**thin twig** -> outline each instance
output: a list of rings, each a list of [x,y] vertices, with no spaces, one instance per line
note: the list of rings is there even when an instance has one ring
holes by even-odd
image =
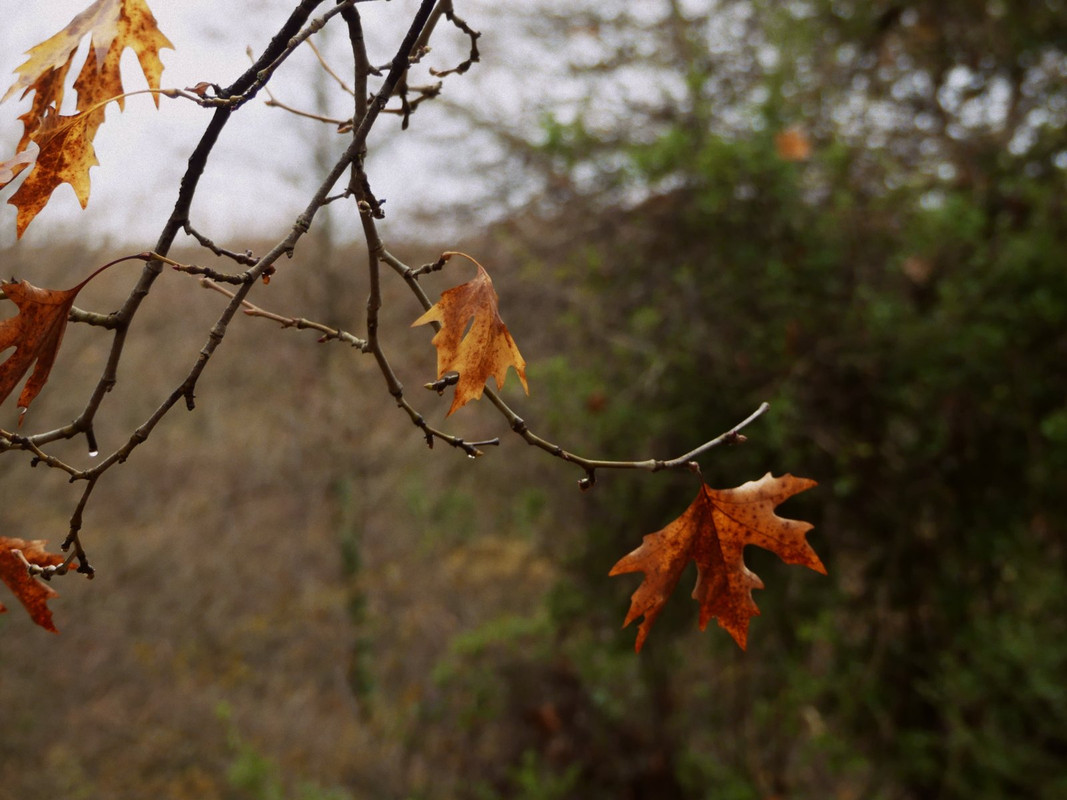
[[[237,275],[219,272],[211,268],[195,265],[188,265],[173,260],[166,256],[153,253],[153,257],[171,266],[175,271],[195,275],[204,276],[218,282],[238,285],[253,282],[256,278],[248,271]],[[273,267],[263,274],[273,274]]]
[[[254,266],[259,261],[250,250],[246,250],[244,254],[228,250],[217,245],[209,238],[199,232],[187,221],[182,225],[185,233],[197,239],[200,245],[208,249],[218,256],[229,258],[239,264],[246,266]]]
[[[264,104],[269,107],[275,107],[283,110],[300,117],[336,126],[340,130],[350,130],[353,121],[350,119],[343,120],[301,110],[284,103],[271,96]]]
[[[249,316],[264,318],[279,323],[282,328],[307,329],[318,331],[323,335],[317,340],[321,343],[333,340],[343,342],[364,352],[368,351],[368,345],[366,341],[347,332],[308,319],[283,316],[266,310],[245,299],[242,303],[244,313]],[[200,285],[205,288],[211,289],[232,298],[235,294],[219,285],[209,278],[201,278]]]
[[[423,265],[410,271],[410,276],[417,280],[420,276],[442,270],[448,260],[443,254],[435,262]],[[393,258],[389,253],[383,253],[383,258],[388,264],[388,259]]]
[[[70,475],[72,481],[86,478],[86,473],[49,454],[41,449],[32,439],[15,433],[0,429],[0,451],[15,450],[23,450],[32,454],[31,467],[35,467],[42,464],[48,467],[58,469]]]
[[[68,314],[68,320],[71,322],[86,324],[107,329],[114,329],[117,325],[113,314],[104,314],[82,310],[73,306]]]
[[[480,60],[480,55],[477,43],[481,33],[472,29],[466,22],[454,13],[452,0],[443,0],[441,6],[447,19],[462,32],[468,36],[470,44],[468,58],[453,68],[439,71],[431,68],[430,73],[436,77],[445,77],[452,74],[462,74],[468,71],[472,65]]]
[[[270,80],[274,72],[289,56],[298,47],[313,34],[318,32],[332,17],[340,13],[346,8],[350,8],[362,0],[341,0],[335,6],[321,16],[312,20],[302,30],[287,41],[285,47],[269,64],[258,70],[252,85],[239,96],[233,98],[230,108],[235,108],[247,102]]]
[[[320,65],[327,74],[334,79],[343,91],[350,95],[355,95],[355,93],[335,71],[330,67],[313,41],[308,41],[308,45],[318,60]],[[345,13],[342,10],[342,15]]]

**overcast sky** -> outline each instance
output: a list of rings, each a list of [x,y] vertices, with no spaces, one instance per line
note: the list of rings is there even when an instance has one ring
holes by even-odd
[[[94,142],[100,166],[92,168],[89,208],[82,211],[70,187],[62,184],[24,234],[23,243],[45,242],[56,236],[131,239],[150,247],[168,217],[185,164],[211,113],[183,100],[162,99],[158,112],[147,95],[128,98],[124,114],[113,103]],[[279,238],[302,208],[320,176],[307,142],[324,141],[338,154],[346,142],[320,124],[301,120],[263,105],[263,93],[230,122],[201,183],[193,210],[194,224],[221,241],[235,235]],[[204,81],[227,85],[249,66],[246,46],[260,52],[295,4],[290,0],[148,0],[160,28],[176,47],[162,52],[164,68],[161,86],[183,88]],[[464,187],[455,180],[465,167],[461,152],[453,150],[444,164],[441,149],[428,146],[424,134],[438,135],[448,126],[444,112],[425,105],[413,121],[413,130],[385,148],[372,148],[371,177],[377,195],[388,198],[389,223],[411,209],[461,195]],[[26,50],[57,32],[88,4],[90,0],[38,0],[28,3],[0,0],[7,8],[0,32],[0,95],[10,85]],[[396,0],[361,5],[374,61],[387,61],[401,38],[418,0]],[[309,50],[303,48],[270,85],[279,100],[311,111],[316,106],[309,75],[325,80]],[[13,98],[0,105],[0,161],[11,158],[22,128],[17,119],[30,101]],[[15,208],[5,202],[14,191],[9,187],[0,193],[0,246],[14,243]],[[449,27],[448,38],[435,42],[431,65],[445,68],[463,43]],[[127,92],[146,87],[133,53],[127,49],[123,64],[123,79]],[[326,31],[326,47],[344,53],[342,30]],[[349,113],[350,101],[330,87],[336,115]],[[378,136],[397,133],[398,119],[389,116],[380,122]],[[346,75],[351,68],[338,56],[336,67]],[[465,77],[455,75],[446,82],[446,91]],[[80,68],[80,56],[72,68],[72,76]]]

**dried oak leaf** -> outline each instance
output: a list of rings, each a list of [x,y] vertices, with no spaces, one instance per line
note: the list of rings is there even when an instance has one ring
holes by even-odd
[[[691,559],[697,563],[698,579],[692,596],[700,605],[699,625],[702,631],[713,616],[730,633],[741,648],[746,649],[749,620],[760,613],[751,595],[752,589],[763,588],[763,582],[743,564],[744,545],[753,544],[776,553],[787,563],[804,565],[825,575],[825,568],[804,537],[813,526],[806,522],[784,519],[774,514],[774,508],[791,496],[817,485],[813,480],[786,475],[776,478],[768,473],[760,479],[729,490],[715,490],[703,483],[697,498],[682,515],[661,530],[643,537],[642,545],[618,561],[610,571],[611,576],[638,571],[646,573],[644,581],[633,594],[624,627],[642,615],[635,647],[639,653],[652,625]]]
[[[18,399],[18,406],[23,414],[45,384],[55,360],[75,297],[87,281],[69,290],[51,290],[39,288],[24,281],[0,281],[0,289],[20,309],[16,316],[0,321],[0,353],[13,346],[15,350],[0,366],[0,402],[4,401],[32,365],[36,364]]]
[[[440,301],[413,322],[412,327],[432,322],[442,324],[431,341],[437,349],[438,378],[455,371],[459,376],[449,415],[473,399],[479,399],[489,378],[495,378],[498,390],[503,387],[509,366],[514,368],[527,394],[529,390],[525,373],[526,363],[498,312],[498,298],[488,274],[478,262],[462,253],[455,253],[466,258],[476,265],[479,274],[471,281],[443,292]],[[447,253],[443,257],[446,261],[453,253]],[[473,318],[470,329],[466,330],[468,322]]]
[[[4,162],[0,162],[0,187],[10,182],[26,167],[36,162],[36,153],[26,151],[22,151],[15,154],[15,156]]]
[[[26,541],[16,538],[0,537],[0,578],[18,598],[36,624],[52,632],[57,632],[52,620],[52,614],[47,605],[48,600],[58,596],[54,590],[37,578],[29,574],[26,564],[15,551],[20,551],[25,560],[37,566],[56,566],[64,562],[64,556],[47,553],[44,548],[45,542],[41,540]],[[6,608],[0,603],[0,613],[6,612]]]
[[[134,51],[149,88],[159,90],[163,66],[158,54],[161,49],[173,49],[172,44],[159,30],[155,19],[144,0],[99,0],[94,6],[102,6],[101,26],[93,30],[92,42],[95,58],[87,58],[82,70],[74,85],[78,95],[78,110],[83,111],[114,98],[122,110],[124,103],[120,65],[122,54],[127,47]],[[152,96],[158,108],[159,98],[156,94]]]
[[[32,135],[32,140],[40,146],[34,162],[34,168],[8,202],[18,208],[16,227],[17,236],[21,236],[30,222],[47,204],[54,189],[64,182],[70,184],[82,208],[88,204],[90,188],[89,168],[99,163],[92,143],[97,130],[104,119],[103,108],[70,116],[64,116],[47,113],[40,125]]]
[[[163,66],[159,58],[159,49],[173,47],[159,29],[144,0],[98,0],[70,22],[66,28],[28,51],[29,58],[16,69],[17,79],[4,95],[4,101],[21,90],[21,97],[34,93],[30,109],[20,116],[25,130],[16,150],[21,154],[33,140],[40,148],[31,176],[9,201],[19,209],[17,231],[20,237],[29,223],[48,201],[53,190],[62,182],[71,183],[83,208],[87,203],[89,191],[88,168],[97,164],[91,141],[104,118],[104,106],[113,99],[122,108],[124,103],[120,67],[121,56],[126,48],[134,49],[150,89],[158,89]],[[80,73],[73,86],[77,94],[76,115],[60,116],[66,79],[80,42],[86,35],[90,36],[90,47]],[[0,170],[0,189],[14,178],[21,167],[8,177]]]
[[[79,97],[78,109],[83,110],[99,100],[115,97],[123,93],[120,71],[121,54],[128,47],[134,49],[150,89],[158,89],[163,66],[158,51],[174,47],[159,30],[155,19],[144,0],[98,0],[73,18],[64,29],[27,51],[28,59],[15,70],[18,77],[0,101],[6,100],[22,90],[21,98],[31,92],[35,93],[34,105],[40,117],[48,106],[59,111],[63,97],[65,79],[79,44],[86,35],[90,35],[91,49],[79,80],[105,87],[94,100],[85,102]]]

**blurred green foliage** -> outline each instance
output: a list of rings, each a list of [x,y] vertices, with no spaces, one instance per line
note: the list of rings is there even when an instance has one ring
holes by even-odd
[[[232,717],[232,709],[225,703],[220,703],[216,709],[217,716],[226,728],[226,739],[231,760],[226,775],[230,789],[234,792],[233,796],[253,800],[351,800],[352,794],[340,788],[324,788],[312,781],[304,781],[287,790],[282,768],[274,761],[242,736]]]
[[[488,645],[464,654],[467,666],[512,682],[508,691],[558,715],[558,728],[544,732],[540,761],[514,746],[512,776],[534,764],[578,797],[825,797],[1054,798],[1067,791],[1062,765],[1067,746],[1067,623],[1062,613],[1067,535],[1067,299],[1064,119],[1040,110],[1063,106],[1064,38],[1067,18],[1042,2],[1005,11],[1004,3],[812,3],[760,7],[752,40],[776,53],[769,67],[746,74],[747,89],[721,90],[728,66],[710,59],[685,81],[684,99],[600,132],[589,120],[545,118],[539,146],[561,168],[599,173],[598,192],[625,186],[632,200],[604,210],[600,199],[576,192],[560,219],[577,221],[568,251],[542,252],[546,267],[576,283],[567,339],[587,345],[536,369],[563,425],[581,418],[590,449],[616,456],[675,455],[743,418],[764,399],[773,404],[744,447],[704,457],[705,477],[715,485],[736,485],[770,470],[816,477],[822,486],[788,505],[785,514],[816,522],[812,541],[830,568],[831,581],[786,570],[772,558],[749,550],[748,562],[765,580],[747,654],[737,654],[721,631],[694,637],[696,608],[685,600],[688,575],[635,663],[631,632],[616,632],[635,582],[605,578],[612,562],[686,508],[693,482],[603,475],[581,523],[563,545],[567,568],[549,606],[556,642],[548,653]],[[680,18],[677,4],[657,25],[630,34],[660,49],[706,49],[701,17]],[[814,146],[810,159],[787,160],[774,139],[788,123],[798,125]],[[842,122],[848,103],[882,108],[883,122]],[[498,764],[500,796],[523,796],[520,783]],[[717,110],[740,113],[748,126],[704,124]],[[965,103],[988,114],[975,123]],[[542,685],[547,672],[566,690]]]

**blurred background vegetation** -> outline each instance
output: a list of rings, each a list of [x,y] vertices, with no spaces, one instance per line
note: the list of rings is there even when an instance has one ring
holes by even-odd
[[[819,488],[788,502],[782,513],[817,523],[810,537],[831,573],[826,579],[750,549],[746,560],[766,582],[745,654],[719,629],[698,633],[687,573],[638,658],[620,624],[638,577],[607,578],[612,563],[683,510],[694,494],[692,476],[603,475],[592,493],[578,494],[574,475],[512,441],[477,462],[425,448],[404,419],[388,410],[374,366],[350,352],[248,319],[199,386],[199,411],[167,423],[95,497],[86,541],[101,573],[92,584],[64,579],[53,638],[14,613],[0,619],[0,798],[709,798],[1057,798],[1067,795],[1067,619],[1063,612],[1067,515],[1067,274],[1059,245],[1067,236],[1067,8],[1058,0],[685,2],[569,3],[558,13],[484,9],[483,27],[541,44],[531,57],[585,87],[570,104],[530,107],[522,124],[467,110],[468,122],[502,145],[501,183],[524,187],[526,202],[462,244],[492,270],[506,320],[531,364],[527,421],[574,451],[611,457],[671,457],[727,429],[766,399],[773,405],[742,447],[712,452],[701,465],[710,484],[733,486],[772,470],[817,478]],[[163,337],[185,356],[163,365],[147,344],[110,408],[117,432],[138,423],[183,372],[202,341],[191,317],[212,318],[192,281],[175,279],[141,338]],[[367,288],[345,276],[364,259],[359,247],[317,240],[273,280],[267,299],[287,312],[354,329]],[[63,481],[5,458],[0,521],[4,535],[61,537],[71,496]],[[74,325],[52,382],[32,412],[50,420],[72,417],[104,351],[97,334]],[[386,321],[412,387],[434,371],[424,332],[405,329],[418,310],[398,293]],[[63,275],[71,262],[103,262],[81,248],[4,253],[4,274]],[[101,309],[125,292],[123,277],[109,273],[78,304]],[[508,436],[489,411],[464,412],[447,423]],[[406,255],[418,264],[454,243],[409,243]]]

